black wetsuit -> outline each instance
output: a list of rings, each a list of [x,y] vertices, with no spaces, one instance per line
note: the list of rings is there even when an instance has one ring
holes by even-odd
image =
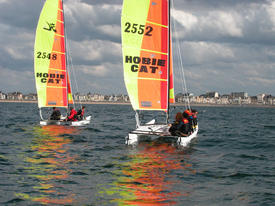
[[[61,114],[59,110],[54,110],[50,117],[50,120],[60,120]]]

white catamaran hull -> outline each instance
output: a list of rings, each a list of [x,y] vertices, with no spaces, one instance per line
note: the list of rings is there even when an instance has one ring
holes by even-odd
[[[64,121],[60,120],[62,121],[56,120],[44,120],[40,121],[40,125],[44,126],[47,125],[60,125],[77,126],[83,126],[89,124],[90,124],[91,118],[91,116],[87,116],[85,119],[78,121]]]
[[[169,131],[170,126],[166,124],[159,124],[161,125],[154,124],[155,122],[155,120],[153,120],[142,126],[140,126],[135,130],[129,133],[127,137],[126,135],[126,144],[128,145],[132,145],[138,143],[140,135],[141,136],[149,136],[166,137],[170,137],[177,139],[177,144],[184,147],[188,145],[192,140],[192,139],[196,137],[198,132],[198,126],[197,126],[192,134],[186,137],[182,137],[172,136],[171,135]]]

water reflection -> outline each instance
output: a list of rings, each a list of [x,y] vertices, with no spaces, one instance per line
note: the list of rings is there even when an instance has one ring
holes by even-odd
[[[120,198],[116,198],[114,202],[124,205],[172,205],[179,204],[180,197],[184,197],[189,195],[190,189],[187,185],[184,185],[184,176],[196,173],[196,171],[192,169],[192,165],[186,162],[186,158],[188,161],[188,155],[184,151],[180,151],[172,145],[168,144],[154,145],[145,143],[141,145],[129,156],[130,160],[121,167],[120,178],[115,183],[116,187],[111,189],[120,190]]]
[[[68,191],[66,184],[69,184],[69,175],[71,172],[70,166],[76,159],[76,155],[73,155],[68,152],[69,146],[72,140],[68,138],[68,134],[74,134],[78,133],[78,128],[54,125],[47,125],[49,126],[37,127],[34,128],[34,138],[29,146],[28,157],[24,157],[26,167],[24,168],[28,174],[28,184],[33,184],[34,191],[18,194],[17,195],[29,200],[43,204],[72,204],[74,201],[74,194],[70,193],[64,193],[64,191]]]

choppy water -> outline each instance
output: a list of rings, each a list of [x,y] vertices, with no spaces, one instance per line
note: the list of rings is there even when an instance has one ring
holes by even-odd
[[[189,148],[182,149],[174,146],[167,142],[143,142],[133,148],[124,145],[124,138],[129,131],[135,127],[134,113],[129,105],[87,105],[87,111],[93,115],[93,124],[83,128],[77,128],[58,126],[38,126],[39,117],[36,104],[0,103],[1,112],[0,127],[0,205],[41,205],[45,204],[56,205],[226,205],[275,205],[275,109],[269,108],[211,107],[198,107],[200,131],[197,140],[191,144]],[[182,109],[178,107],[174,112]]]

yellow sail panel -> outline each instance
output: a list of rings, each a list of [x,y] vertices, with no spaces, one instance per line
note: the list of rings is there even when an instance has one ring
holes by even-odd
[[[127,90],[134,110],[160,110],[167,111],[168,103],[168,0],[124,0],[122,15],[122,43],[123,53],[124,77]]]
[[[124,79],[128,94],[134,110],[139,109],[138,90],[137,86],[138,82],[138,72],[135,72],[135,66],[140,64],[137,62],[140,55],[141,47],[144,34],[146,21],[149,8],[150,0],[124,0],[121,19],[122,39],[123,64],[124,68]],[[132,63],[135,61],[135,64]]]
[[[71,88],[70,81],[68,73],[67,74],[67,80],[68,86],[67,84],[68,96],[68,104],[74,104],[72,93]]]
[[[67,94],[67,82],[65,49],[64,28],[63,9],[63,5],[62,0],[47,0],[44,5],[40,15],[36,32],[36,36],[34,50],[34,62],[35,72],[36,86],[38,98],[38,107],[67,107],[68,103]]]
[[[170,72],[169,85],[169,102],[171,103],[175,103],[174,87],[173,69],[173,63],[172,59],[173,61],[172,49],[172,45],[171,34],[170,37],[170,66],[169,64],[170,68]]]

